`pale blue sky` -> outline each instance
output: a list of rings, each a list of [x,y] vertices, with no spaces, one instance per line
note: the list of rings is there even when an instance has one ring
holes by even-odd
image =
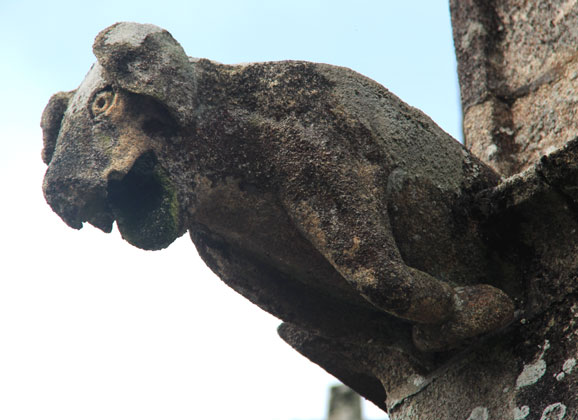
[[[379,0],[203,1],[21,1],[0,0],[0,141],[3,149],[0,156],[1,220],[4,241],[0,269],[0,419],[156,419],[227,418],[261,420],[323,419],[328,385],[335,380],[286,346],[275,334],[277,321],[230,291],[202,265],[186,235],[165,251],[149,253],[132,248],[115,234],[105,235],[88,227],[79,232],[67,228],[42,200],[41,186],[44,167],[40,160],[41,134],[38,126],[42,109],[53,92],[77,88],[94,60],[91,49],[94,36],[107,25],[124,20],[153,23],[169,30],[191,56],[204,57],[227,63],[290,59],[300,59],[347,66],[380,82],[408,103],[423,110],[455,138],[460,135],[459,96],[447,0],[392,1]],[[379,413],[370,411],[371,418],[379,418]]]

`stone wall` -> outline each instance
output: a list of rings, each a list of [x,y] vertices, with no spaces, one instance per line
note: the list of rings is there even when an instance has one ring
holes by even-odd
[[[575,111],[578,98],[576,90],[578,74],[578,8],[575,0],[531,1],[515,0],[495,1],[473,0],[450,0],[464,117],[463,123],[465,143],[476,154],[504,175],[508,176],[529,168],[542,154],[546,154],[575,137],[578,127]]]

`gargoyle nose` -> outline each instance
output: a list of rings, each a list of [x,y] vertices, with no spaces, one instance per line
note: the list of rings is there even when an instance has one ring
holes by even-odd
[[[106,182],[91,182],[92,180],[63,175],[51,165],[46,172],[43,184],[43,190],[46,201],[67,225],[75,229],[81,229],[84,222],[88,222],[94,226],[108,233],[112,230],[114,219],[106,198]]]
[[[61,219],[69,226],[75,229],[82,229],[82,222],[79,216],[79,209],[73,199],[69,199],[71,193],[66,191],[71,189],[70,187],[51,176],[50,167],[45,176],[43,184],[43,192],[46,200],[54,212],[58,214]]]

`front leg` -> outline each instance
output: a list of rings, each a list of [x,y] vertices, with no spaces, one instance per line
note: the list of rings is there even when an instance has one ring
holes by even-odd
[[[406,265],[401,256],[394,239],[389,222],[385,192],[380,192],[375,179],[383,175],[380,170],[359,162],[348,161],[346,165],[326,165],[322,171],[315,172],[308,168],[303,168],[306,180],[297,175],[286,185],[284,205],[296,226],[313,245],[354,288],[375,306],[393,315],[416,323],[414,330],[414,342],[421,350],[430,351],[446,350],[459,344],[463,339],[494,330],[509,322],[513,315],[513,306],[508,296],[498,289],[487,285],[478,285],[454,289],[447,283],[439,280],[429,274]]]
[[[426,273],[407,266],[402,259],[390,230],[386,205],[370,191],[365,181],[356,175],[359,168],[352,168],[339,179],[333,179],[331,184],[309,177],[307,186],[300,187],[301,183],[295,183],[289,186],[286,196],[292,198],[284,202],[285,208],[299,230],[348,282],[361,294],[375,306],[393,315],[413,322],[437,324],[443,322],[452,314],[454,290],[446,283],[438,280]],[[326,186],[315,185],[316,181]]]

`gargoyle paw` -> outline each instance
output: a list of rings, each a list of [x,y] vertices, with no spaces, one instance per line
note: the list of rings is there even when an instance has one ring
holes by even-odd
[[[455,289],[453,314],[446,322],[436,325],[417,324],[413,327],[413,341],[419,350],[427,352],[446,351],[457,347],[463,340],[496,330],[508,324],[514,317],[514,305],[511,299],[501,290],[489,285],[482,284],[473,286],[460,287]]]

